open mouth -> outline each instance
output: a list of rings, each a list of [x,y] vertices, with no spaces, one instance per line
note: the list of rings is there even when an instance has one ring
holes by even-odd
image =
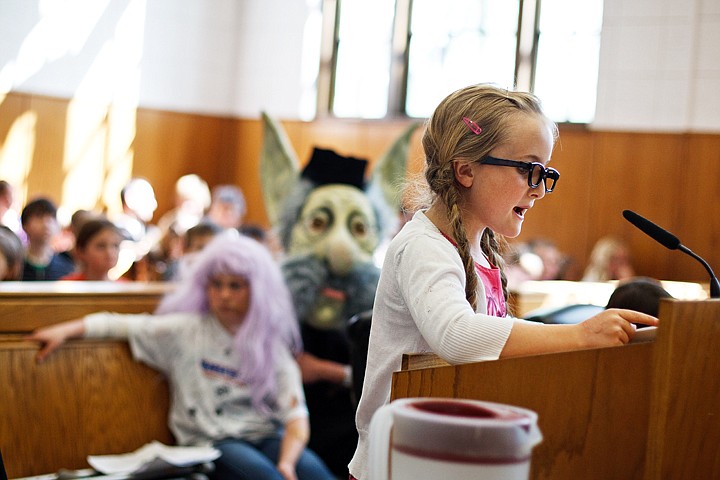
[[[519,207],[515,207],[513,210],[519,217],[524,218],[524,215],[527,210],[526,208]]]

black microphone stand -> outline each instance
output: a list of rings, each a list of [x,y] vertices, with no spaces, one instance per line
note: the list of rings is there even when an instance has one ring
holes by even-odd
[[[634,212],[629,210],[624,210],[622,213],[623,217],[647,235],[670,250],[674,250],[678,249],[694,258],[702,264],[710,276],[710,298],[720,298],[720,284],[712,269],[708,263],[702,258],[683,245],[677,237],[666,230]]]
[[[704,267],[710,276],[710,298],[720,298],[720,284],[712,269],[708,263],[701,257],[688,248],[681,244],[678,247],[678,249],[687,254],[691,256],[700,262]]]

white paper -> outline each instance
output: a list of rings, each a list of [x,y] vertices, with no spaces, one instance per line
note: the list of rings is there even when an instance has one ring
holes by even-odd
[[[164,470],[170,467],[183,467],[197,465],[213,461],[221,455],[220,451],[212,447],[190,447],[170,446],[154,441],[131,453],[115,455],[103,455],[87,456],[88,463],[97,471],[104,474],[130,474]]]
[[[654,341],[656,337],[658,327],[654,326],[649,326],[637,330],[633,338],[630,343],[638,343]]]

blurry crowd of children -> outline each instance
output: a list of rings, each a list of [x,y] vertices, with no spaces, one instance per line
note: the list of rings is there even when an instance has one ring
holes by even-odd
[[[122,211],[116,214],[81,209],[73,212],[66,224],[61,224],[55,200],[45,196],[33,197],[18,209],[12,184],[0,179],[0,280],[30,281],[79,280],[104,281],[176,281],[189,266],[195,254],[217,234],[227,229],[235,229],[264,243],[269,243],[270,234],[262,227],[242,224],[247,208],[241,188],[233,185],[219,185],[212,189],[199,175],[189,174],[178,179],[175,185],[175,203],[172,209],[153,222],[158,203],[152,186],[145,178],[131,178],[120,192]]]
[[[580,270],[574,259],[560,249],[555,242],[547,238],[536,238],[527,242],[510,245],[506,255],[508,266],[508,283],[511,288],[516,287],[523,282],[529,280],[563,280],[597,282],[603,282],[613,280],[625,281],[636,276],[629,248],[623,240],[613,236],[606,236],[599,239],[594,245],[588,262],[584,270]]]

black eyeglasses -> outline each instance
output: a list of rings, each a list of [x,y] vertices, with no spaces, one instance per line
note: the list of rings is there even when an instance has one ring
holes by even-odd
[[[558,171],[552,168],[547,168],[542,164],[538,162],[524,162],[497,158],[489,156],[478,162],[482,164],[512,167],[518,168],[522,171],[526,171],[528,175],[528,184],[530,188],[537,188],[543,181],[545,188],[545,192],[549,193],[553,191],[560,175]]]

